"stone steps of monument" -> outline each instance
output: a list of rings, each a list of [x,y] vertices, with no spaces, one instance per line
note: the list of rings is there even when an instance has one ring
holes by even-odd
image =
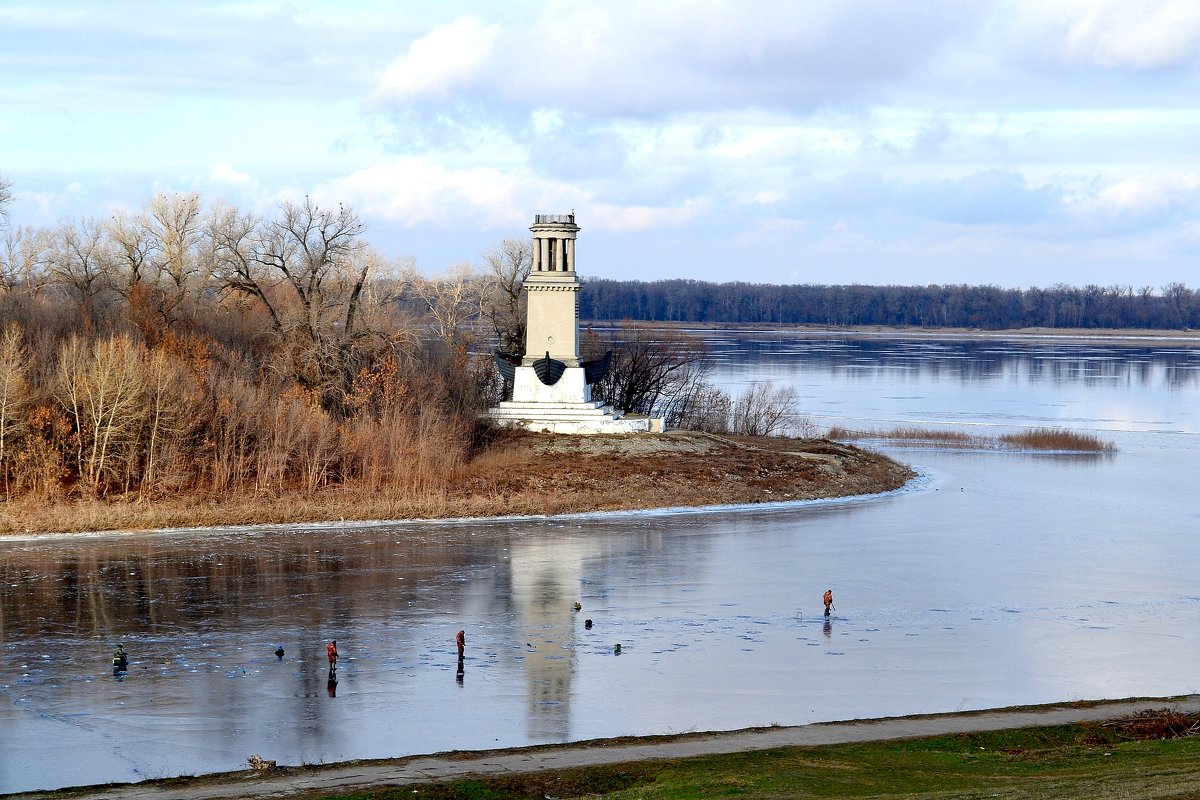
[[[605,418],[618,419],[623,415],[610,407],[595,403],[523,403],[506,401],[489,410],[489,414],[494,417],[513,418],[581,419],[596,418]]]
[[[550,413],[526,411],[497,409],[493,408],[487,413],[490,418],[500,420],[504,419],[519,420],[536,420],[540,419],[549,420],[582,421],[592,420],[597,421],[622,419],[623,415],[611,413],[594,413],[590,414],[574,413],[567,411],[561,411]]]

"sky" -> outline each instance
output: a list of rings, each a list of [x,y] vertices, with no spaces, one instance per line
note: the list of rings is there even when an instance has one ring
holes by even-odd
[[[0,175],[13,183],[9,225],[47,225],[141,208],[157,192],[189,192],[268,215],[282,201],[310,195],[322,204],[347,203],[367,221],[369,242],[389,257],[411,257],[427,275],[472,262],[501,239],[526,236],[535,213],[577,213],[579,272],[586,277],[801,283],[1161,286],[1177,281],[1200,287],[1200,4],[1193,0],[637,0],[506,2],[126,0],[0,0]]]

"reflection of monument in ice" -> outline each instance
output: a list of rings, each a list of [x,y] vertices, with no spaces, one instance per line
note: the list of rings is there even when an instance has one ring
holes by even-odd
[[[627,415],[592,399],[591,387],[607,373],[612,354],[590,361],[581,360],[578,325],[578,297],[581,286],[576,270],[576,237],[579,230],[573,213],[564,215],[536,215],[533,227],[533,266],[522,287],[527,299],[525,357],[519,360],[496,353],[496,364],[505,381],[512,385],[512,398],[489,410],[488,414],[496,424],[546,432],[576,434],[629,433],[663,430],[663,420]]]
[[[559,540],[514,543],[510,550],[511,596],[520,620],[525,671],[528,686],[527,703],[527,735],[536,740],[566,741],[570,734],[571,681],[574,668],[575,628],[583,624],[583,618],[573,610],[573,604],[578,599],[583,558],[592,550],[585,543]]]

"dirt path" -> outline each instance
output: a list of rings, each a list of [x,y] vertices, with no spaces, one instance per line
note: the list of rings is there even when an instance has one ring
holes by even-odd
[[[1171,707],[1187,714],[1200,713],[1200,694],[1174,698],[1111,701],[1082,705],[1056,705],[952,714],[825,723],[718,733],[593,742],[498,751],[438,754],[383,761],[357,762],[302,769],[283,769],[272,772],[234,772],[194,778],[55,792],[3,795],[11,800],[42,800],[70,798],[93,800],[220,800],[228,798],[278,798],[297,794],[347,792],[373,787],[416,784],[475,776],[498,775],[759,750],[789,746],[810,746],[886,740],[1114,720],[1148,710]]]

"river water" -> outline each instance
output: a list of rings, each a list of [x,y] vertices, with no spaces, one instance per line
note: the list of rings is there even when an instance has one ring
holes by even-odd
[[[717,380],[733,389],[761,379],[797,387],[803,411],[820,426],[881,427],[913,423],[993,434],[1043,425],[1093,432],[1120,448],[1111,456],[889,449],[922,473],[908,489],[886,496],[820,504],[452,523],[318,526],[0,540],[0,792],[243,768],[250,753],[297,764],[606,737],[948,711],[1055,701],[1198,692],[1200,654],[1200,499],[1200,350],[1141,342],[936,339],[706,332]],[[324,645],[334,638],[342,654],[336,685],[328,680]],[[114,677],[108,659],[117,641],[131,654],[128,674]],[[827,587],[834,592],[835,614],[823,620],[820,597]],[[460,671],[453,639],[466,630],[466,655]]]

